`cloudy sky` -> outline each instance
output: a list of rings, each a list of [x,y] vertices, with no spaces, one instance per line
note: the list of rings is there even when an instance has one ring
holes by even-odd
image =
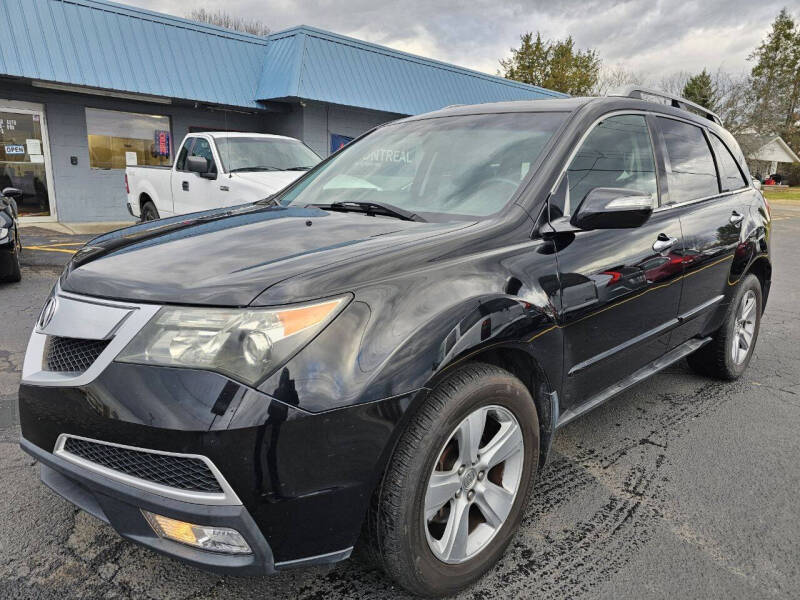
[[[546,38],[562,38],[571,33],[580,48],[596,48],[605,64],[612,67],[619,65],[644,75],[646,80],[655,81],[679,71],[697,72],[704,67],[714,70],[721,67],[734,73],[749,69],[748,55],[759,43],[782,6],[792,1],[752,0],[529,0],[472,0],[468,2],[452,0],[227,0],[223,3],[200,0],[119,0],[145,8],[182,16],[193,8],[215,9],[222,5],[232,14],[261,20],[274,31],[300,24],[306,24],[494,74],[498,67],[498,58],[506,56],[510,47],[518,45],[519,33],[539,30]]]

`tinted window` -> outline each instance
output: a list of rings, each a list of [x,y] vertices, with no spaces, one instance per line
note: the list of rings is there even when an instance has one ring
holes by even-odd
[[[671,203],[679,203],[718,194],[719,190],[716,171],[711,151],[702,130],[698,127],[681,121],[658,117],[665,141],[669,164],[668,173],[669,198]]]
[[[656,173],[653,149],[644,115],[621,115],[607,118],[595,126],[584,142],[568,167],[569,194],[565,201],[565,206],[551,206],[551,217],[557,217],[560,210],[565,215],[571,214],[593,188],[605,187],[633,189],[651,196],[655,200],[657,196]]]
[[[737,190],[748,185],[743,177],[735,159],[727,147],[716,135],[712,134],[710,137],[718,163],[720,182],[720,186],[723,191]]]
[[[185,141],[180,150],[178,156],[176,163],[176,170],[185,170],[185,164],[186,158],[188,154],[188,150],[194,140],[193,138],[190,138]]]
[[[206,158],[209,165],[209,171],[212,172],[216,171],[216,166],[214,160],[213,155],[209,141],[203,138],[196,138],[190,154],[190,156],[194,156]]]
[[[563,113],[536,112],[454,116],[416,120],[387,125],[339,150],[331,159],[285,193],[280,202],[285,205],[328,204],[334,202],[383,202],[417,213],[429,220],[444,220],[489,215],[497,212],[508,203],[565,117]]]

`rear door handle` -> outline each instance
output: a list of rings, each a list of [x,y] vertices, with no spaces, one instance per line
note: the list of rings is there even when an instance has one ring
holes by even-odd
[[[182,184],[182,190],[185,191],[189,191],[189,182],[187,181],[183,181]]]
[[[741,223],[744,217],[744,216],[736,211],[733,211],[731,215],[729,220],[731,224],[737,224]]]
[[[654,251],[659,253],[672,247],[678,242],[678,238],[672,238],[662,232],[654,243],[652,247]]]

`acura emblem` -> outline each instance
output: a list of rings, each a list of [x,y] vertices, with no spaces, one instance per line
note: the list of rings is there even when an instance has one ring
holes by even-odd
[[[39,317],[38,324],[40,330],[45,329],[51,321],[58,307],[58,301],[56,296],[51,296],[46,302]]]

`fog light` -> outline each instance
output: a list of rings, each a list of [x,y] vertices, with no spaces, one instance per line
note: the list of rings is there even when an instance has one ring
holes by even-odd
[[[142,510],[143,514],[155,533],[160,537],[209,551],[236,554],[251,554],[252,550],[239,532],[230,528],[198,525],[169,518]]]

